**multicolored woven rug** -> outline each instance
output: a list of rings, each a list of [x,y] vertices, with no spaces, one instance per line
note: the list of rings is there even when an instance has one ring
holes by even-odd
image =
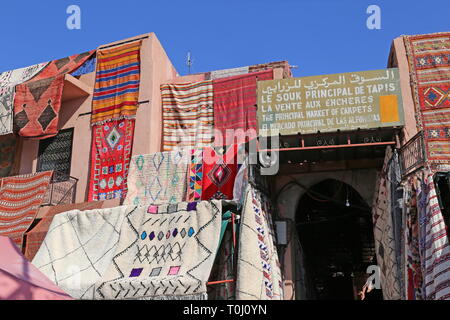
[[[424,227],[422,232],[423,238],[423,242],[421,246],[423,253],[422,261],[423,263],[424,285],[424,293],[427,300],[450,300],[450,250],[448,234],[448,226],[445,224],[436,193],[432,172],[425,172],[426,197],[425,198],[425,216],[421,223]]]
[[[216,133],[215,146],[229,145],[236,143],[244,143],[257,137],[257,131],[258,127],[257,120],[257,81],[269,80],[273,80],[273,69],[259,72],[220,79],[213,81],[214,97],[214,128],[221,133],[224,140],[218,138]]]
[[[15,86],[29,80],[38,74],[48,63],[42,63],[30,67],[13,70],[1,73],[0,76],[0,135],[8,134],[13,132],[13,114],[14,108]]]
[[[127,193],[127,179],[131,157],[134,133],[135,120],[122,119],[108,122],[102,125],[94,125],[92,128],[93,132],[91,152],[90,183],[88,201],[92,201],[107,200],[117,198],[125,198]]]
[[[110,209],[101,209],[85,211],[75,210],[55,215],[43,242],[32,262],[35,266],[59,287],[76,299],[94,299],[94,284],[100,280],[110,265],[118,244],[121,227],[126,215],[129,211],[129,207],[123,206]]]
[[[202,300],[207,298],[206,284],[210,275],[215,256],[218,249],[221,226],[221,202],[217,201],[207,202],[182,203],[167,205],[144,207],[137,207],[127,212],[120,234],[118,248],[110,266],[102,278],[95,286],[95,299],[134,299],[181,300]]]
[[[16,137],[12,134],[8,135],[0,136],[0,177],[7,177],[11,175],[14,165],[16,150],[17,145],[17,141]]]
[[[61,107],[62,94],[64,83],[64,75],[58,77],[28,82],[16,86],[16,94],[14,102],[14,110],[15,116],[14,121],[18,129],[18,135],[28,138],[43,139],[55,136],[58,132],[59,111]]]
[[[91,124],[100,124],[106,121],[134,118],[137,111],[138,105],[140,78],[140,56],[141,40],[131,43],[109,49],[102,49],[97,51],[97,68],[96,79],[93,98]]]
[[[233,200],[233,192],[235,179],[238,171],[238,145],[235,144],[227,148],[224,154],[217,152],[214,148],[210,147],[203,150],[203,165],[202,188],[202,192],[201,194],[202,200],[219,199],[224,199]]]
[[[163,151],[170,151],[178,147],[202,148],[211,145],[213,140],[214,111],[213,96],[213,88],[212,81],[201,81],[201,82],[178,84],[167,84],[161,85],[161,91],[163,111]]]
[[[0,190],[0,235],[9,237],[16,243],[19,248],[22,248],[23,236],[33,222],[44,196],[47,191],[53,172],[38,173],[13,177],[7,177],[2,180],[2,187]]]
[[[387,173],[389,169],[389,162],[392,156],[392,150],[388,147],[386,154],[383,167],[377,182],[377,189],[375,193],[374,202],[372,207],[375,247],[378,265],[381,271],[381,284],[384,300],[401,300],[401,288],[396,257],[394,231],[391,206],[391,186],[388,180]]]
[[[189,165],[187,178],[188,178],[187,190],[186,201],[191,202],[196,202],[201,201],[202,197],[203,168],[203,149],[192,149],[191,152],[190,163]]]
[[[178,150],[169,152],[162,152],[146,155],[139,155],[132,158],[127,182],[128,188],[127,196],[123,205],[148,205],[152,204],[157,205],[168,203],[177,203],[185,200],[187,183],[187,171],[188,167],[189,151]]]
[[[84,211],[105,208],[105,204],[109,204],[111,201],[97,201],[93,202],[89,202],[74,204],[60,205],[51,207],[47,213],[39,222],[39,223],[26,233],[26,237],[25,256],[29,261],[32,261],[44,240],[55,215],[66,212],[75,210]],[[118,200],[114,206],[119,206]],[[110,205],[106,207],[113,207]]]
[[[13,133],[13,113],[14,107],[13,103],[15,94],[15,88],[12,86],[8,87],[0,87],[0,136],[8,134]]]
[[[246,191],[246,197],[241,217],[241,221],[239,235],[239,246],[237,266],[236,300],[282,300],[284,295],[282,279],[281,268],[275,243],[275,235],[271,218],[271,211],[267,202],[259,192],[249,186]]]
[[[450,32],[404,37],[410,68],[414,98],[416,105],[417,120],[419,125],[424,131],[427,156],[427,160],[434,163],[441,163],[446,164],[450,163],[450,57],[449,53],[450,49]]]
[[[34,81],[47,79],[74,72],[88,60],[95,52],[95,50],[91,50],[80,54],[76,54],[71,56],[49,62],[45,67],[34,76],[28,80]]]

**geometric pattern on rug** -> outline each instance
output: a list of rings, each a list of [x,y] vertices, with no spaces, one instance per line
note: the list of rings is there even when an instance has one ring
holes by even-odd
[[[207,298],[206,286],[218,247],[221,222],[221,203],[218,201],[169,204],[157,206],[141,206],[126,215],[121,231],[117,252],[113,259],[112,264],[102,279],[96,286],[95,294],[97,299],[151,299],[198,300]]]
[[[53,173],[52,171],[5,178],[2,181],[2,187],[0,190],[0,235],[6,236],[12,239],[20,249],[22,248],[23,236],[33,222],[40,206],[41,206],[44,196],[48,189],[51,177]]]
[[[55,215],[43,242],[35,256],[32,262],[37,268],[62,289],[76,299],[94,299],[94,284],[100,279],[110,264],[118,243],[122,223],[126,214],[135,209],[124,206],[107,209],[97,209],[85,211],[73,210]]]
[[[167,203],[177,203],[185,200],[187,183],[187,177],[189,150],[178,150],[170,152],[162,152],[146,155],[138,155],[133,157],[131,161],[128,177],[128,191],[127,196],[124,202],[125,205],[148,205],[153,204],[157,205]]]

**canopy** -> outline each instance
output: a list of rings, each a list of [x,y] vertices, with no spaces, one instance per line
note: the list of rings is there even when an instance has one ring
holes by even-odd
[[[11,239],[0,236],[0,300],[71,300],[73,299],[59,288],[24,257]]]

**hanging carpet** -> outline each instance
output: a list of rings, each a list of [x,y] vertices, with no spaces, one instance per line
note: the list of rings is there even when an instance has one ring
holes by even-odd
[[[23,236],[33,222],[40,206],[42,204],[43,198],[48,189],[53,172],[38,173],[12,177],[7,177],[2,180],[2,186],[0,190],[0,235],[8,237],[12,239],[20,249],[22,248]]]
[[[101,281],[96,284],[95,294],[97,299],[139,299],[178,300],[202,300],[207,298],[206,286],[218,248],[221,226],[221,203],[217,201],[186,203],[145,207],[137,207],[127,212],[120,234],[119,244],[115,255],[110,266]]]
[[[89,190],[88,201],[108,200],[118,198],[125,198],[127,191],[127,179],[133,144],[135,120],[122,119],[108,122],[101,125],[94,125],[92,128],[93,133],[91,151],[90,181]]]
[[[156,205],[168,203],[177,203],[185,200],[186,192],[188,162],[190,150],[179,150],[170,152],[162,152],[146,155],[137,155],[132,158],[129,172],[127,182],[128,189],[127,196],[124,202],[125,205],[148,205],[152,204]]]

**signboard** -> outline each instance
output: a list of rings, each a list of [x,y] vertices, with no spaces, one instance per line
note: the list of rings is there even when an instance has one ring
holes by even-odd
[[[327,75],[264,81],[258,82],[258,116],[259,136],[275,135],[278,129],[280,135],[294,135],[298,133],[304,134],[322,132],[344,131],[370,128],[404,126],[404,118],[398,69],[388,69]]]

